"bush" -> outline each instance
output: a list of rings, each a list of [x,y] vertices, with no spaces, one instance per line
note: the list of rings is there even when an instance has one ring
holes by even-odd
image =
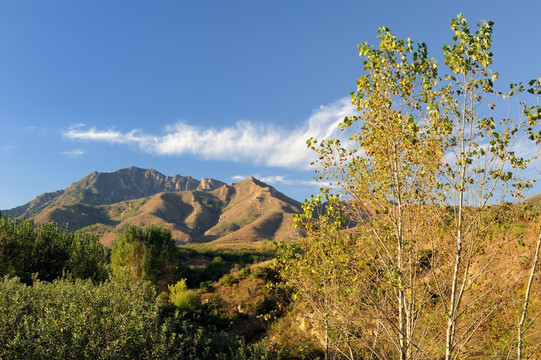
[[[213,281],[204,281],[202,282],[201,282],[199,287],[202,291],[207,292],[212,292],[214,289],[213,285]]]
[[[193,311],[197,310],[200,306],[201,302],[199,296],[193,291],[188,289],[186,285],[186,279],[182,279],[174,285],[169,285],[169,289],[170,293],[169,298],[170,303],[174,305],[181,310],[186,311]]]
[[[15,278],[4,278],[0,283],[0,359],[192,359],[236,359],[278,359],[280,354],[271,350],[265,343],[250,345],[241,337],[217,330],[214,326],[201,327],[185,319],[184,315],[176,311],[168,315],[162,311],[162,301],[156,294],[155,287],[148,282],[136,283],[117,278],[97,285],[88,280],[58,280],[51,283],[42,282],[35,278],[33,287],[23,284]],[[222,305],[217,297],[209,306],[218,310]]]
[[[251,272],[251,267],[249,266],[245,266],[247,267],[242,268],[239,275],[241,279],[242,278],[243,279],[249,276]]]
[[[229,287],[236,283],[238,283],[238,279],[233,276],[235,275],[230,274],[226,274],[219,280],[220,284],[224,286]]]
[[[156,320],[160,304],[153,289],[146,284],[139,285],[108,281],[96,286],[91,281],[75,280],[58,280],[51,283],[41,282],[35,278],[33,287],[19,283],[17,279],[4,279],[0,286],[0,358],[5,359],[96,359],[100,358],[121,359],[154,359],[154,344],[160,337],[161,328]]]

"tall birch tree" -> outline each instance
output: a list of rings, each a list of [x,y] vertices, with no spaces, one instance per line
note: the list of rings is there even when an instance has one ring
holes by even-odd
[[[409,39],[399,40],[386,27],[380,27],[378,48],[364,43],[358,45],[366,73],[357,80],[357,89],[351,96],[358,113],[347,117],[340,124],[342,136],[332,139],[308,139],[308,147],[317,153],[318,179],[331,183],[330,187],[322,190],[325,199],[332,199],[330,210],[317,217],[313,212],[320,204],[322,196],[307,201],[295,224],[307,233],[298,245],[298,252],[282,252],[283,275],[297,291],[297,298],[304,301],[305,314],[318,318],[326,334],[334,334],[334,341],[325,340],[326,358],[334,356],[386,359],[455,359],[469,351],[468,345],[501,304],[505,293],[513,285],[505,282],[493,263],[509,240],[508,236],[491,237],[490,230],[499,217],[500,208],[492,205],[518,197],[530,183],[522,181],[517,172],[528,164],[515,150],[517,141],[526,128],[534,135],[535,124],[528,117],[523,103],[515,120],[506,116],[497,121],[496,104],[523,91],[522,85],[512,85],[508,93],[493,90],[498,74],[491,71],[492,22],[481,22],[474,33],[470,32],[465,19],[460,14],[451,22],[452,42],[442,49],[447,69],[442,76],[435,59],[430,58],[425,44],[415,44]],[[316,287],[311,286],[317,277],[305,278],[322,270],[326,266],[322,280]],[[321,261],[322,256],[333,261]]]

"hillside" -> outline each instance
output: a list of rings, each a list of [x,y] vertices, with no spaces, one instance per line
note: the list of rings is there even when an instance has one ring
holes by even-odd
[[[55,222],[72,230],[83,229],[99,235],[103,244],[110,244],[118,235],[126,225],[144,226],[150,224],[162,226],[171,230],[173,237],[179,244],[209,242],[223,245],[292,238],[297,236],[297,231],[290,227],[294,214],[301,212],[299,203],[252,177],[229,185],[213,179],[196,180],[190,177],[179,176],[169,177],[152,170],[146,170],[133,167],[109,173],[92,173],[64,190],[40,195],[30,203],[4,212],[8,215],[33,219],[37,223]]]

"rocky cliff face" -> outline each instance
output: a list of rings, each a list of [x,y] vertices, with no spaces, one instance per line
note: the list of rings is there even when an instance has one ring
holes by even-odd
[[[17,217],[32,217],[49,208],[66,204],[108,205],[123,201],[137,199],[163,192],[177,192],[191,190],[211,191],[226,184],[214,179],[197,180],[189,176],[176,175],[172,177],[164,175],[152,169],[141,169],[134,166],[108,173],[94,172],[71,185],[66,189],[40,195],[30,202],[22,206],[9,210],[4,211],[5,214]]]

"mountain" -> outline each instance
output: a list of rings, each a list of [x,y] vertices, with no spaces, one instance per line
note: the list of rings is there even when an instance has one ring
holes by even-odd
[[[67,189],[40,195],[30,202],[14,209],[3,211],[9,216],[31,218],[45,210],[57,206],[69,204],[108,205],[123,201],[136,199],[156,194],[162,192],[175,192],[189,190],[212,190],[226,184],[213,179],[204,179],[200,181],[192,178],[176,175],[172,177],[166,176],[152,169],[141,169],[134,166],[108,173],[95,172],[72,184]]]
[[[109,173],[92,173],[66,189],[41,195],[29,203],[3,213],[13,216],[30,218],[39,223],[54,221],[73,230],[82,229],[99,235],[103,243],[110,244],[121,232],[126,225],[144,226],[150,224],[162,226],[171,230],[174,239],[179,243],[208,242],[224,245],[255,242],[265,240],[289,239],[298,236],[298,231],[290,227],[294,215],[301,212],[300,203],[286,196],[270,186],[252,177],[236,183],[228,184],[212,179],[196,180],[190,177],[178,176],[168,177],[154,170],[148,170],[133,167]]]

